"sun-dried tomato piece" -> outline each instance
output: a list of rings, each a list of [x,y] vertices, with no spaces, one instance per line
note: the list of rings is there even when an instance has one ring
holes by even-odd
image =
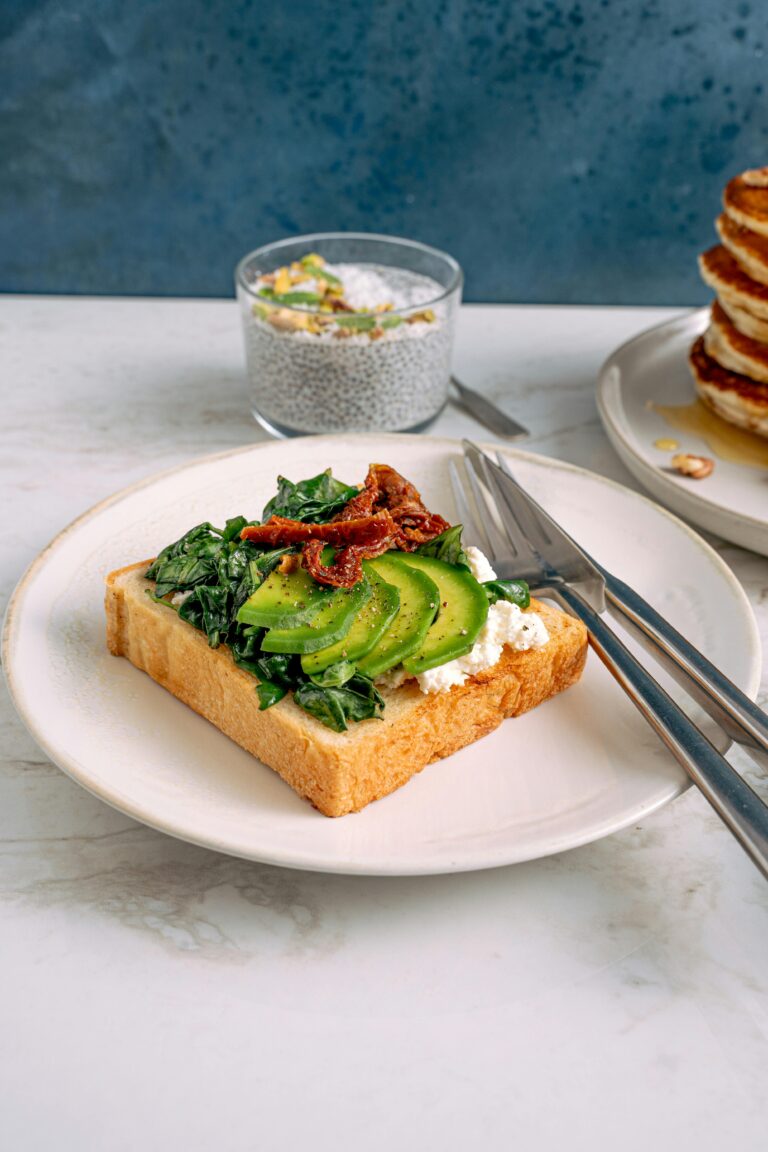
[[[383,539],[378,545],[363,546],[359,545],[351,545],[341,548],[336,555],[331,565],[322,564],[323,542],[315,540],[305,544],[302,550],[302,564],[317,582],[337,587],[351,587],[363,577],[362,561],[381,555],[391,547],[395,538],[393,533],[392,537]]]
[[[269,547],[302,545],[302,564],[317,582],[337,587],[351,587],[363,577],[362,560],[375,558],[392,548],[408,552],[433,539],[450,526],[441,516],[428,512],[416,487],[388,465],[371,464],[364,486],[329,523],[311,524],[274,515],[263,525],[246,526],[241,533],[242,538]],[[322,553],[326,544],[339,549],[331,564],[322,564]]]
[[[371,512],[376,513],[386,509],[398,528],[396,547],[404,551],[412,551],[421,544],[430,541],[449,527],[449,523],[440,516],[432,513],[426,508],[416,487],[390,466],[381,464],[372,464],[369,468],[364,487],[359,494],[351,499],[334,520],[344,520]]]
[[[364,486],[358,494],[349,501],[333,519],[335,521],[345,521],[359,517],[372,515],[378,494],[378,487],[370,467]]]
[[[313,524],[273,515],[264,525],[252,525],[244,527],[241,537],[254,543],[272,547],[288,546],[313,540],[337,547],[342,547],[350,544],[375,546],[393,534],[396,527],[386,510],[376,515],[322,524]]]

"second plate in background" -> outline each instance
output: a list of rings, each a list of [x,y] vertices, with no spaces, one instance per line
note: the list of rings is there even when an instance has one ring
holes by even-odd
[[[619,347],[607,360],[600,371],[597,394],[599,412],[608,437],[628,469],[652,496],[691,522],[738,545],[768,556],[768,441],[764,441],[766,466],[742,463],[720,457],[703,437],[670,424],[659,408],[691,406],[697,398],[687,360],[690,345],[707,326],[710,309],[701,309],[654,327]],[[703,481],[696,481],[682,476],[670,468],[672,451],[657,448],[656,441],[667,438],[679,441],[679,451],[707,456],[715,459],[715,471]],[[762,438],[743,433],[754,457],[762,453]]]

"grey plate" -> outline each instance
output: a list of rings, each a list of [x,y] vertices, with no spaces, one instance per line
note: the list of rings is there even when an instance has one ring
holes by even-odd
[[[596,398],[607,436],[631,473],[660,502],[695,524],[743,547],[768,556],[768,470],[719,459],[702,437],[675,431],[651,405],[684,405],[695,401],[694,387],[687,362],[688,350],[695,339],[706,327],[710,310],[701,309],[652,328],[619,347],[601,367]],[[715,458],[715,471],[703,481],[693,481],[669,470],[670,452],[657,449],[654,442],[667,436],[679,440],[680,450]]]

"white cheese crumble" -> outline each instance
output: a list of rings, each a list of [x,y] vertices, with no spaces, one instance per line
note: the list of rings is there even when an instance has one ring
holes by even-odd
[[[175,607],[179,607],[192,595],[192,591],[190,589],[189,591],[175,592],[171,598],[170,603]]]
[[[464,683],[468,677],[493,667],[500,659],[504,646],[510,646],[515,652],[541,648],[549,641],[549,635],[541,617],[534,613],[522,611],[519,606],[507,601],[499,601],[489,608],[487,620],[472,649],[468,654],[416,676],[421,691],[426,694],[436,693]]]
[[[464,551],[472,574],[479,583],[484,583],[488,581],[496,579],[496,574],[490,563],[484,554],[479,548],[472,546],[464,547]]]
[[[400,664],[376,677],[375,683],[378,687],[387,691],[393,691],[401,686],[405,681],[411,677],[404,667]]]

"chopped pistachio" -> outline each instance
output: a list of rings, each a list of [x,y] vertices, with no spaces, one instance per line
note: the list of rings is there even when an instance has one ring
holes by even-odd
[[[282,294],[275,293],[273,297],[274,303],[287,306],[306,305],[319,305],[321,302],[321,297],[316,293],[304,291],[288,291]]]
[[[338,326],[359,331],[368,331],[376,327],[377,321],[374,315],[362,313],[355,313],[350,315],[340,316],[335,320]]]
[[[308,262],[303,264],[304,271],[309,275],[319,279],[323,278],[330,284],[341,287],[341,282],[338,277],[327,271],[324,264],[319,264]]]
[[[321,333],[329,324],[333,325],[333,334],[342,337],[365,332],[374,340],[380,339],[387,331],[403,324],[434,323],[437,315],[430,309],[422,309],[404,317],[394,312],[394,304],[390,302],[378,303],[375,307],[356,310],[344,299],[344,288],[340,279],[328,270],[324,258],[316,253],[309,253],[296,262],[262,275],[258,295],[272,307],[253,305],[253,313],[269,321],[275,328]],[[296,286],[306,283],[314,279],[314,291],[296,290]],[[298,316],[290,311],[301,306],[314,310]]]

